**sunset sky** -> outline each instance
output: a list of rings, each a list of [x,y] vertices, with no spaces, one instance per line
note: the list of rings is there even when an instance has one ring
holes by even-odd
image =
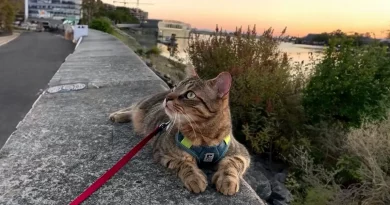
[[[390,0],[140,0],[140,8],[149,12],[149,18],[168,19],[179,20],[191,24],[191,26],[201,29],[214,29],[217,24],[228,30],[234,30],[235,27],[241,25],[245,27],[256,24],[259,31],[271,26],[275,28],[275,31],[280,31],[286,26],[288,27],[287,32],[290,35],[296,35],[303,36],[310,33],[330,32],[337,29],[341,29],[345,32],[357,32],[361,33],[370,32],[374,32],[378,38],[386,35],[383,31],[390,29]],[[136,2],[136,0],[117,0],[119,1]],[[153,3],[153,5],[142,5],[142,3]],[[104,0],[107,4],[113,1]]]

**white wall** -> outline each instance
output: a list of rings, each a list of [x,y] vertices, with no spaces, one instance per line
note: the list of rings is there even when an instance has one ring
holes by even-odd
[[[73,26],[73,40],[76,41],[81,37],[84,36],[88,36],[88,25],[77,25]]]

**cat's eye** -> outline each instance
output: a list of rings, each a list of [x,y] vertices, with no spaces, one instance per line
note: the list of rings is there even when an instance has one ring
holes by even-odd
[[[174,85],[171,90],[171,92],[174,92],[174,90],[176,87],[176,85]]]
[[[189,91],[189,92],[186,93],[186,98],[191,99],[195,98],[196,96],[194,92]]]

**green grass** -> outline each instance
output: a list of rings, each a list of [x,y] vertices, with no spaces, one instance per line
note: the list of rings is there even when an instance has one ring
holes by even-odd
[[[112,35],[119,39],[120,40],[130,48],[134,51],[136,51],[138,49],[142,49],[142,47],[136,40],[136,39],[123,32],[116,28],[113,29]]]

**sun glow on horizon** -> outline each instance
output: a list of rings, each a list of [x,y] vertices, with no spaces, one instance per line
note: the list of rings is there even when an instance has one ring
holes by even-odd
[[[148,18],[165,19],[172,19],[182,21],[188,23],[193,27],[201,29],[215,29],[217,24],[227,30],[235,30],[235,28],[240,26],[244,27],[256,25],[259,32],[270,27],[274,28],[276,32],[281,32],[287,25],[287,34],[295,36],[304,36],[311,33],[331,32],[335,30],[340,29],[345,32],[372,33],[377,37],[385,37],[390,29],[390,0],[373,0],[369,1],[365,0],[316,0],[314,4],[312,0],[303,0],[287,1],[277,0],[273,1],[259,0],[244,0],[240,1],[226,0],[187,0],[183,1],[173,0],[140,0],[140,8],[150,13]],[[153,3],[153,5],[142,5],[142,3]],[[104,2],[112,4],[112,1],[103,0]]]

